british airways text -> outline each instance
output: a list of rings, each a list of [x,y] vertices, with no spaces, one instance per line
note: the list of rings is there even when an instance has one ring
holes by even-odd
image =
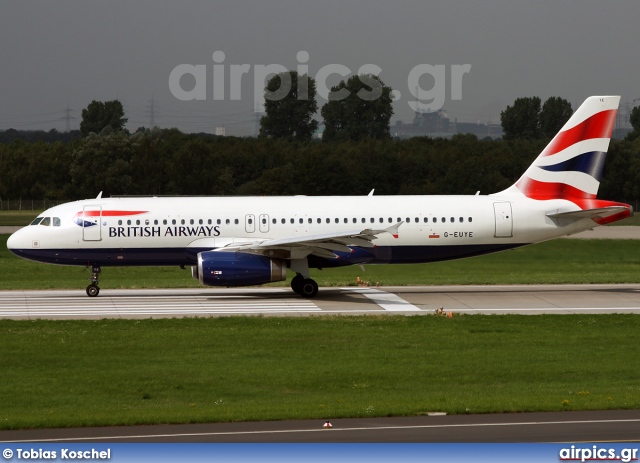
[[[154,226],[130,226],[128,227],[109,227],[109,237],[115,238],[142,237],[159,237],[163,236],[182,237],[212,237],[220,235],[220,231],[219,226],[172,226],[166,227]]]

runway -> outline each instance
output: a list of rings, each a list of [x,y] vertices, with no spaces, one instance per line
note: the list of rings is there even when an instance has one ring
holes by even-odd
[[[302,299],[287,288],[140,290],[103,290],[97,298],[88,298],[83,291],[0,291],[0,319],[69,319],[203,317],[248,315],[255,316],[301,316],[386,314],[431,315],[440,307],[457,314],[499,314],[640,313],[640,285],[521,285],[517,286],[458,286],[322,288],[317,300]],[[640,410],[534,413],[343,419],[331,420],[333,428],[323,429],[323,420],[112,427],[0,431],[0,441],[8,442],[315,442],[636,442],[640,439]]]
[[[152,442],[233,442],[237,443],[254,442],[315,442],[481,442],[638,442],[640,438],[640,411],[634,410],[555,412],[541,413],[398,417],[392,418],[366,418],[331,420],[332,429],[323,429],[324,420],[314,420],[171,425],[0,431],[0,442],[97,442],[101,443]]]
[[[431,315],[439,308],[455,314],[510,314],[640,313],[640,285],[518,285],[514,286],[441,286],[321,288],[318,297],[312,300],[301,298],[287,288],[214,289],[207,288],[166,290],[115,290],[103,289],[97,298],[88,298],[83,290],[49,291],[0,291],[0,319],[87,319],[120,318],[124,319],[229,316],[240,315],[285,316],[389,314]]]

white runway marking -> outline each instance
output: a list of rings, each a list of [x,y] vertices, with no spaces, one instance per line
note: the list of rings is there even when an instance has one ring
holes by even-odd
[[[340,428],[335,426],[330,430],[322,428],[306,429],[272,430],[240,431],[189,433],[130,435],[86,437],[74,437],[43,439],[38,439],[36,442],[89,441],[164,438],[221,436],[244,435],[302,433],[320,432],[327,433],[358,431],[397,430],[441,428],[465,428],[488,427],[557,425],[584,424],[629,423],[638,423],[640,419],[625,419],[615,420],[606,420],[541,421],[523,422],[479,423],[445,424],[417,425],[382,426]],[[30,440],[5,440],[4,443],[11,443],[34,442]]]
[[[66,296],[62,294],[49,293],[30,298],[18,293],[13,294],[1,293],[0,298],[0,318],[8,317],[25,318],[60,318],[64,317],[79,318],[117,318],[153,316],[169,317],[247,314],[288,314],[317,312],[321,311],[312,301],[296,299],[265,299],[240,296],[221,297],[214,295],[196,295],[190,296],[170,295],[145,295],[141,297],[117,296],[100,296],[93,298],[82,296]]]
[[[385,311],[394,312],[421,311],[419,308],[411,304],[397,295],[395,294],[372,288],[342,288],[343,290],[355,292],[363,295],[384,309]]]

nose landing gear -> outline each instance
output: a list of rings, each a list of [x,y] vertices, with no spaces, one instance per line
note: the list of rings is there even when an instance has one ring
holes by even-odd
[[[98,285],[99,281],[99,275],[102,269],[98,266],[92,266],[92,275],[90,279],[91,284],[86,287],[86,292],[89,297],[94,297],[98,296],[100,290]]]

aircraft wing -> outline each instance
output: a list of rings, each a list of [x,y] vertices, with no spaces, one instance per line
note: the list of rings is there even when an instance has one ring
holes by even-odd
[[[301,256],[314,255],[326,258],[337,258],[336,252],[349,253],[353,251],[347,246],[355,246],[369,248],[374,246],[373,242],[380,234],[389,233],[398,239],[398,228],[403,222],[398,223],[385,229],[366,229],[288,238],[266,240],[242,243],[231,243],[226,246],[216,248],[215,251],[234,251],[251,253],[277,257],[283,253],[290,253],[290,258],[297,258]]]

